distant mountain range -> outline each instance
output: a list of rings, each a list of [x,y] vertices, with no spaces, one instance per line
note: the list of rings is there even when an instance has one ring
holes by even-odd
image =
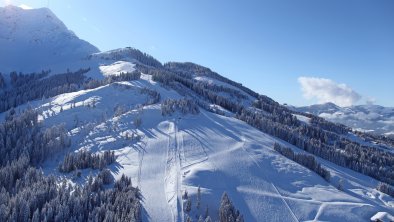
[[[394,136],[394,108],[380,106],[378,105],[357,105],[349,107],[340,107],[332,103],[327,103],[325,104],[320,104],[308,106],[300,107],[290,107],[288,108],[302,112],[310,113],[326,119],[330,121],[343,124],[348,126],[356,130],[366,132],[388,136]]]

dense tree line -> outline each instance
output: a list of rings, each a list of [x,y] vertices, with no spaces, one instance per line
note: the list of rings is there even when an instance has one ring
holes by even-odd
[[[22,156],[27,156],[31,163],[35,165],[40,163],[50,156],[69,146],[71,142],[63,125],[55,125],[49,128],[45,129],[41,127],[37,120],[38,118],[38,113],[36,110],[28,109],[18,115],[12,108],[6,117],[5,122],[0,124],[0,157],[0,166],[4,166],[8,163],[18,159]]]
[[[104,189],[104,183],[100,177],[89,177],[87,184],[83,187],[78,185],[73,186],[65,182],[59,184],[58,180],[53,176],[44,176],[42,172],[34,168],[30,167],[24,169],[21,176],[17,181],[12,190],[7,190],[4,186],[3,181],[5,180],[0,181],[0,221],[31,221],[35,222],[42,221],[141,221],[141,211],[140,194],[137,188],[132,187],[130,178],[122,176],[120,180],[116,182],[113,189]]]
[[[40,73],[35,73],[27,74],[12,72],[10,74],[11,85],[14,87],[19,87],[29,82],[36,81],[47,76],[51,72],[49,71],[43,71]]]
[[[297,114],[305,116],[309,118],[310,118],[310,124],[314,126],[318,127],[330,132],[335,132],[333,133],[344,135],[352,131],[351,130],[349,127],[348,127],[342,124],[330,122],[326,120],[325,119],[312,114],[306,113],[302,113],[294,112]]]
[[[132,71],[134,72],[121,73],[117,75],[113,75],[107,76],[105,80],[106,84],[113,83],[113,82],[126,81],[131,81],[140,79],[141,75],[141,73],[137,71]]]
[[[356,135],[362,138],[367,142],[371,142],[372,141],[376,143],[384,146],[384,148],[389,149],[391,148],[389,147],[394,147],[394,137],[389,137],[381,135],[379,135],[363,132],[357,131],[353,131]]]
[[[394,187],[388,184],[380,182],[377,187],[377,191],[378,190],[388,195],[389,195],[394,198]]]
[[[148,73],[151,74],[154,81],[157,81],[170,86],[174,86],[174,82],[180,83],[185,87],[201,96],[206,99],[212,103],[216,104],[230,111],[234,112],[238,112],[243,107],[237,101],[233,101],[227,97],[221,95],[216,91],[211,90],[211,86],[208,84],[204,84],[198,81],[180,76],[166,71],[157,70],[153,70]]]
[[[281,146],[277,143],[274,144],[274,149],[281,154],[286,157],[313,171],[319,175],[327,181],[329,181],[331,177],[330,173],[328,170],[321,166],[321,164],[317,162],[314,156],[312,155],[297,153],[293,153],[295,152],[291,149],[286,147]]]
[[[4,78],[1,72],[0,73],[0,89],[2,89],[6,87],[6,83]]]
[[[163,65],[165,66],[163,67],[170,71],[179,74],[183,74],[183,75],[187,74],[191,76],[193,75],[200,76],[206,76],[229,84],[238,88],[242,91],[246,93],[255,98],[256,98],[260,95],[239,83],[233,81],[220,75],[217,73],[212,71],[208,68],[189,62],[182,63],[176,62],[170,62]]]
[[[163,116],[172,115],[172,113],[176,112],[177,111],[181,112],[183,114],[189,114],[187,113],[193,114],[197,114],[200,112],[198,106],[194,101],[189,99],[184,98],[182,99],[170,99],[164,100],[161,104],[161,112]]]
[[[102,170],[103,169],[107,166],[115,162],[116,161],[116,157],[115,156],[114,151],[105,151],[101,153],[96,154],[89,151],[86,151],[82,150],[84,151],[74,152],[70,153],[65,156],[63,161],[60,163],[58,168],[60,172],[68,173],[75,170],[82,169],[92,168],[93,169],[98,169]]]
[[[83,88],[86,89],[92,89],[109,84],[116,82],[125,81],[131,81],[140,79],[141,75],[142,74],[138,71],[132,71],[134,72],[121,73],[118,75],[112,75],[108,76],[101,80],[95,79],[90,78],[86,80],[83,84]]]
[[[109,60],[113,60],[117,61],[127,59],[134,59],[143,64],[147,66],[149,66],[159,68],[163,66],[160,62],[150,55],[146,53],[144,53],[137,49],[129,47],[127,47],[123,49],[114,50],[109,52],[96,54],[89,56],[90,59],[94,57],[98,57],[102,59]]]
[[[15,74],[11,75],[11,82],[14,87],[12,87],[0,93],[0,112],[3,112],[12,108],[33,100],[52,97],[61,94],[69,92],[73,92],[78,90],[85,79],[84,74],[90,70],[88,69],[81,69],[75,72],[53,75],[45,78],[41,78],[49,73],[43,72],[39,74],[34,73],[27,75],[19,74]]]
[[[153,90],[145,87],[140,90],[141,95],[142,94],[145,94],[149,96],[149,98],[146,102],[145,104],[148,105],[155,104],[159,102],[161,98],[161,97],[160,93],[154,90]]]

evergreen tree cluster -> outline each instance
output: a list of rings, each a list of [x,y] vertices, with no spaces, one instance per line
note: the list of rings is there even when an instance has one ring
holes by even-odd
[[[177,111],[181,112],[183,114],[189,114],[187,113],[193,114],[197,114],[200,112],[198,106],[194,101],[189,99],[184,98],[182,99],[170,99],[164,100],[161,104],[161,112],[163,116],[173,115],[172,114]]]
[[[32,167],[24,168],[21,176],[17,181],[11,190],[7,190],[4,185],[4,180],[0,180],[0,221],[30,221],[34,222],[45,221],[141,221],[141,212],[140,193],[137,188],[132,187],[130,179],[124,176],[116,182],[113,189],[103,189],[104,181],[99,177],[89,178],[87,184],[82,187],[78,185],[73,186],[64,182],[59,185],[59,181],[53,176],[44,176],[42,172]],[[20,168],[18,161],[12,168]],[[14,169],[11,171],[18,171]]]
[[[60,163],[58,168],[60,172],[67,173],[74,171],[74,170],[91,168],[94,169],[98,169],[102,170],[103,169],[107,166],[115,162],[116,160],[115,154],[114,151],[105,151],[101,154],[96,154],[89,151],[86,151],[82,150],[84,151],[74,152],[70,153],[65,156],[63,161]]]
[[[320,129],[316,126],[311,126],[304,124],[297,127],[276,122],[265,115],[243,109],[242,113],[237,115],[238,118],[268,134],[284,140],[308,152],[341,166],[351,169],[390,184],[394,184],[394,155],[393,153],[369,146],[362,145],[332,132]]]
[[[233,205],[226,192],[222,194],[221,204],[219,210],[219,221],[222,222],[244,222],[243,216]]]
[[[0,166],[5,166],[6,164],[18,159],[22,156],[26,156],[29,160],[31,164],[36,165],[40,163],[50,156],[70,146],[71,142],[63,125],[55,125],[46,129],[42,128],[38,122],[38,113],[36,110],[28,109],[18,115],[12,108],[7,115],[4,123],[0,123],[0,157]]]
[[[52,155],[70,145],[70,141],[62,125],[45,129],[41,127],[37,120],[38,112],[29,108],[18,115],[12,108],[7,115],[4,123],[0,124],[0,154],[4,158],[0,158],[0,221],[119,221],[141,221],[141,212],[140,193],[138,189],[133,187],[130,179],[124,176],[114,184],[114,188],[105,189],[103,185],[112,183],[113,178],[109,170],[105,169],[100,172],[96,178],[89,177],[87,184],[83,186],[66,184],[66,182],[60,183],[55,176],[44,176],[42,171],[34,167]],[[93,166],[101,166],[115,160],[113,152],[108,152],[99,156],[87,157],[86,159],[91,161]]]
[[[19,87],[29,82],[36,81],[42,78],[47,77],[50,72],[51,71],[43,71],[40,73],[35,73],[27,74],[12,72],[10,74],[11,85],[14,87]]]
[[[75,72],[53,75],[46,78],[42,78],[48,75],[48,72],[43,72],[39,74],[34,73],[30,74],[16,74],[15,72],[11,73],[11,81],[12,87],[4,91],[0,92],[0,112],[4,112],[12,108],[33,100],[52,97],[61,94],[69,92],[73,92],[78,90],[85,79],[84,74],[91,69],[81,69]]]
[[[145,87],[140,90],[141,95],[142,94],[145,94],[149,96],[149,98],[145,104],[148,105],[156,104],[156,103],[160,102],[161,98],[161,97],[160,93],[154,90],[153,90]]]
[[[286,157],[313,171],[319,175],[327,181],[329,181],[331,177],[330,173],[326,168],[322,167],[320,163],[318,163],[313,155],[303,154],[296,154],[292,149],[285,147],[280,146],[277,142],[274,145],[274,149],[281,154]]]
[[[184,86],[184,87],[201,96],[210,102],[220,106],[232,112],[237,112],[242,109],[242,105],[239,104],[239,101],[232,99],[232,93],[225,97],[219,93],[224,91],[215,91],[211,88],[220,89],[225,87],[213,87],[209,84],[205,84],[188,77],[189,75],[185,77],[171,73],[167,71],[153,70],[148,73],[151,74],[154,81],[158,81],[166,85],[172,86],[175,89],[179,88],[178,83]],[[227,91],[234,91],[236,90],[230,89]]]
[[[202,188],[198,187],[197,192],[196,201],[194,205],[191,197],[186,189],[182,195],[183,207],[183,211],[186,213],[185,216],[186,221],[193,221],[192,218],[195,217],[198,222],[212,222],[211,216],[209,214],[209,209],[207,206],[203,212],[201,206],[201,189]],[[224,192],[218,209],[214,209],[219,212],[219,222],[244,222],[243,215],[234,206],[226,192]],[[195,207],[196,209],[195,211],[191,210]]]
[[[125,81],[131,81],[140,79],[141,75],[141,73],[137,71],[132,71],[134,72],[121,73],[118,75],[111,75],[106,77],[102,80],[94,79],[90,78],[85,81],[83,85],[83,88],[86,89],[92,89],[109,84],[116,82]]]
[[[114,82],[127,81],[131,81],[140,79],[141,75],[141,73],[137,71],[132,71],[134,72],[121,73],[117,75],[111,75],[105,78],[105,84],[113,83]]]
[[[206,76],[226,83],[233,86],[237,87],[237,88],[253,97],[257,98],[260,95],[239,83],[233,81],[220,75],[217,73],[212,71],[208,68],[189,62],[182,63],[176,62],[170,62],[165,64],[164,63],[164,68],[174,73],[183,75],[187,75],[191,76],[193,75],[202,76]]]
[[[388,195],[389,195],[394,198],[394,187],[388,184],[381,182],[380,182],[377,187],[377,191],[378,190]]]
[[[123,49],[114,50],[106,53],[101,53],[97,55],[93,55],[89,56],[89,59],[92,59],[94,57],[99,57],[100,59],[109,60],[114,60],[118,61],[121,60],[134,59],[138,61],[140,63],[146,66],[154,67],[159,68],[163,66],[160,62],[150,55],[146,53],[144,53],[137,49],[131,47],[127,47]]]
[[[392,149],[389,147],[394,147],[394,136],[390,137],[368,133],[357,131],[353,131],[356,135],[362,138],[367,142],[369,142],[373,141],[373,142],[378,144],[383,145],[383,148],[388,149]]]
[[[5,88],[6,84],[5,80],[1,72],[0,73],[0,89],[1,89]]]

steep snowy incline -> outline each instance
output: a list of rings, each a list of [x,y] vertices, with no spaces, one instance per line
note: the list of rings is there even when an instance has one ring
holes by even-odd
[[[80,39],[71,31],[47,8],[33,9],[28,10],[13,6],[0,7],[0,72],[7,73],[13,71],[30,72],[50,69],[54,69],[59,66],[64,69],[71,68],[73,64],[79,63],[88,56],[99,51],[96,47],[85,41]]]

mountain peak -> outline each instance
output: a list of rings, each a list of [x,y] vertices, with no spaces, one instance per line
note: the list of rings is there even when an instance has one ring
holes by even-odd
[[[63,60],[76,59],[80,59],[99,51],[96,47],[85,41],[80,39],[70,30],[66,26],[50,9],[46,8],[31,9],[29,10],[16,6],[11,5],[0,8],[0,48],[3,48],[0,52],[0,60],[8,66],[2,68],[2,72],[20,71],[27,72],[39,71],[43,69],[48,69],[50,65],[58,63]],[[20,64],[23,61],[26,66],[21,69]]]

